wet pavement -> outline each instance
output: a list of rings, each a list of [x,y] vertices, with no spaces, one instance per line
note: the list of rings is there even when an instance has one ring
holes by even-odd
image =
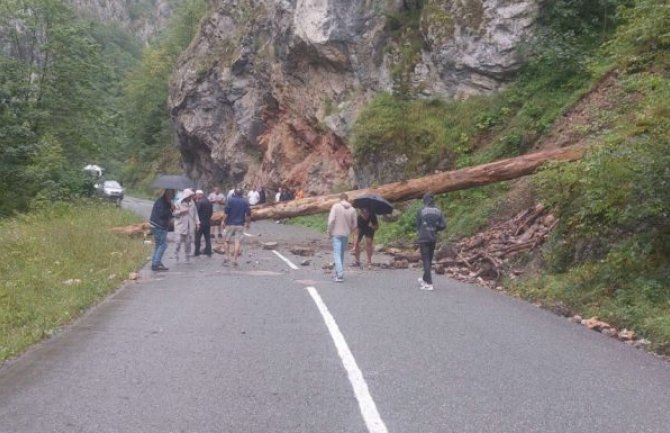
[[[306,229],[267,221],[252,223],[238,268],[224,264],[220,255],[175,261],[171,242],[164,261],[171,271],[157,274],[144,267],[138,281],[127,284],[71,326],[19,358],[0,367],[0,433],[87,432],[180,432],[283,433],[295,432],[500,433],[641,432],[666,433],[670,424],[670,365],[650,355],[506,295],[436,276],[434,293],[417,289],[418,270],[364,270],[347,267],[344,283],[335,283],[323,265],[331,261],[326,238]],[[299,265],[304,258],[287,251],[296,243],[317,249],[308,266]],[[278,242],[277,253],[262,249],[260,242]]]

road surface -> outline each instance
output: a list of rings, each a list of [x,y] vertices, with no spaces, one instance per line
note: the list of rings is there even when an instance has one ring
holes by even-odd
[[[344,283],[335,283],[321,265],[331,260],[322,236],[297,227],[258,221],[253,224],[240,267],[223,266],[221,256],[197,258],[188,263],[171,260],[172,244],[165,257],[171,271],[157,274],[143,268],[140,279],[125,286],[66,330],[0,368],[0,432],[182,433],[432,433],[667,433],[670,429],[670,364],[517,299],[485,289],[460,283],[437,276],[434,293],[417,290],[418,270],[364,270],[347,268]],[[306,267],[287,248],[294,244],[312,246],[319,250]],[[276,252],[261,249],[258,240],[279,242]],[[147,203],[135,203],[146,211]]]

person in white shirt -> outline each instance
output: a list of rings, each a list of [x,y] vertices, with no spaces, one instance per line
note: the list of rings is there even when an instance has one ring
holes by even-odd
[[[208,200],[212,203],[214,212],[224,212],[225,208],[225,195],[221,191],[218,186],[208,195]],[[212,234],[218,238],[223,238],[221,225],[216,225]]]
[[[252,206],[254,206],[258,204],[260,200],[260,195],[254,186],[249,192],[247,196],[249,204]]]
[[[190,188],[183,191],[182,197],[172,214],[175,218],[174,225],[174,234],[178,235],[174,258],[179,261],[179,255],[182,243],[185,247],[185,255],[186,261],[190,261],[191,251],[191,244],[194,239],[196,231],[199,229],[200,223],[199,216],[197,212],[197,208],[193,200],[195,194]]]

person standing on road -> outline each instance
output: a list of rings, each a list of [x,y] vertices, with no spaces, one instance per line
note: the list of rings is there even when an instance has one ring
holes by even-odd
[[[375,232],[379,226],[377,216],[369,209],[365,208],[361,208],[357,218],[357,233],[354,240],[354,247],[355,265],[360,266],[360,262],[361,244],[364,239],[367,239],[365,247],[367,260],[367,269],[372,269],[372,263],[373,241]]]
[[[178,241],[176,246],[174,259],[178,261],[181,245],[185,245],[184,249],[186,261],[190,261],[191,247],[191,243],[195,234],[199,227],[200,222],[196,205],[193,203],[194,193],[191,189],[185,189],[182,194],[182,198],[173,213],[175,217],[175,233],[178,237]]]
[[[226,245],[226,257],[224,260],[224,264],[229,261],[232,261],[233,266],[237,266],[240,253],[240,244],[244,235],[244,230],[250,228],[251,214],[251,209],[249,203],[243,196],[243,191],[240,189],[236,189],[232,197],[227,202],[225,210],[224,229],[224,238]],[[234,250],[231,255],[231,241],[234,241]]]
[[[416,220],[416,227],[418,236],[418,240],[424,271],[423,276],[418,279],[421,290],[433,290],[431,271],[433,257],[437,239],[437,232],[446,229],[446,223],[441,211],[434,203],[434,197],[432,193],[426,193],[423,198],[424,207],[417,211]]]
[[[208,199],[213,206],[213,212],[224,212],[225,208],[225,195],[223,194],[218,186],[216,186],[213,191],[209,194]],[[221,223],[215,227],[215,234],[217,238],[222,239],[222,232]]]
[[[356,211],[348,201],[348,196],[344,193],[339,195],[340,201],[336,203],[331,207],[328,219],[327,229],[327,233],[332,242],[335,267],[335,273],[334,282],[340,282],[344,281],[344,256],[348,243],[348,236],[356,227]]]
[[[260,200],[260,195],[256,188],[252,187],[253,188],[249,191],[247,196],[248,200],[250,206],[254,206],[259,204]]]
[[[259,196],[259,200],[258,204],[265,204],[267,200],[266,193],[266,192],[263,186],[261,186],[258,188]]]
[[[200,224],[196,234],[194,256],[200,256],[200,247],[201,237],[204,236],[205,242],[205,247],[203,253],[210,258],[212,255],[210,232],[211,229],[210,222],[213,212],[213,207],[209,199],[204,196],[204,192],[201,190],[196,190],[196,204],[197,212]]]
[[[162,195],[154,202],[150,218],[150,225],[154,240],[155,245],[151,263],[151,267],[152,271],[166,271],[169,269],[162,264],[162,257],[167,247],[167,236],[174,206],[172,200],[175,194],[175,190],[171,189],[166,189]]]

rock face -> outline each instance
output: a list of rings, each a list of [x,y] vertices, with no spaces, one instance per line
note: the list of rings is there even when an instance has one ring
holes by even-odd
[[[165,25],[172,12],[172,8],[169,0],[66,0],[79,14],[89,16],[102,23],[114,22],[132,33],[146,43]]]
[[[283,184],[317,194],[348,186],[354,182],[352,157],[347,142],[348,133],[362,107],[378,92],[396,90],[400,80],[418,96],[452,98],[499,90],[520,65],[516,47],[531,32],[538,0],[425,0],[212,0],[211,13],[182,59],[172,79],[169,105],[186,171],[206,185],[217,183],[259,183],[271,189]],[[421,39],[421,47],[407,59],[403,33]],[[419,25],[404,29],[406,16],[420,14]],[[399,64],[405,65],[406,74],[397,74]]]

